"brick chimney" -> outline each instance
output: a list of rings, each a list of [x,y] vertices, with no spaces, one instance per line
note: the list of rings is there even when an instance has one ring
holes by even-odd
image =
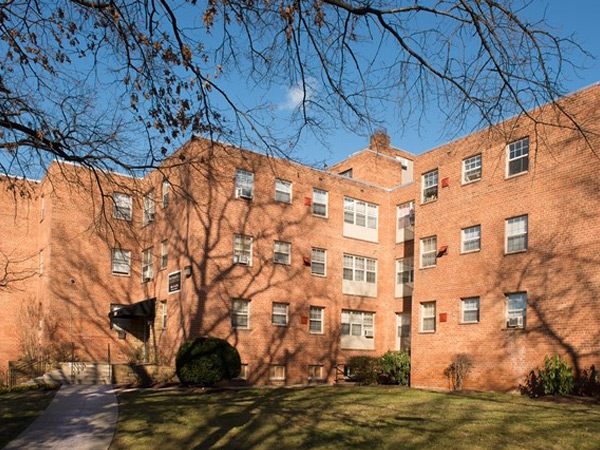
[[[385,129],[378,129],[373,134],[370,139],[370,149],[375,151],[384,153],[388,152],[391,148],[391,141],[390,137]]]

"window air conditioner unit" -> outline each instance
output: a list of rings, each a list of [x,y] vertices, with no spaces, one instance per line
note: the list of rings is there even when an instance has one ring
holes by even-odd
[[[246,255],[234,255],[234,263],[236,264],[249,265],[250,261],[250,258]]]
[[[374,336],[374,331],[372,330],[367,330],[369,329],[365,330],[364,331],[364,336],[367,338],[373,338]]]
[[[154,221],[155,215],[153,212],[147,214],[147,221],[150,222]]]
[[[252,190],[248,189],[241,188],[237,188],[236,191],[236,198],[252,199]]]
[[[509,318],[509,320],[507,322],[507,328],[519,328],[523,327],[523,317],[512,317],[514,318]]]
[[[147,282],[151,281],[151,278],[147,276],[143,278],[143,282]]]

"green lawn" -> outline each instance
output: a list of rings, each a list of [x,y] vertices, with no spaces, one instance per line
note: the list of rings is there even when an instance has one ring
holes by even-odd
[[[4,447],[10,441],[15,438],[41,414],[46,408],[56,393],[56,390],[35,389],[25,390],[5,392],[0,392],[0,448]]]
[[[447,394],[400,388],[370,387],[325,387],[278,389],[258,389],[209,393],[165,392],[143,391],[119,395],[120,414],[117,432],[111,449],[150,448],[253,448],[276,449],[303,448],[438,448],[443,449],[466,448],[520,448],[535,449],[600,448],[600,405],[596,403],[562,403],[501,394]]]

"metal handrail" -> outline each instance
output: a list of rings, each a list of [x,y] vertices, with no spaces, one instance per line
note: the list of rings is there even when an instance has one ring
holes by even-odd
[[[50,360],[44,359],[38,359],[40,360],[27,361],[23,361],[9,362],[9,387],[13,387],[17,384],[18,376],[18,372],[30,372],[26,369],[32,368],[35,369],[26,375],[30,378],[34,378],[38,376],[43,375],[48,369],[51,364]]]

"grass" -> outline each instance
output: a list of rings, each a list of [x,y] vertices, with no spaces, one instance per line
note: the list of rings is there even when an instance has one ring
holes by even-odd
[[[557,402],[500,394],[448,394],[393,387],[324,387],[285,389],[259,389],[205,393],[195,393],[172,391],[139,391],[119,395],[120,415],[115,438],[111,449],[184,448],[255,448],[259,449],[318,448],[423,448],[521,448],[534,449],[565,448],[600,449],[600,404],[588,402]]]
[[[46,408],[55,395],[56,390],[51,389],[33,388],[33,389],[5,390],[0,391],[0,448],[3,448],[10,441],[15,438],[37,418]]]

